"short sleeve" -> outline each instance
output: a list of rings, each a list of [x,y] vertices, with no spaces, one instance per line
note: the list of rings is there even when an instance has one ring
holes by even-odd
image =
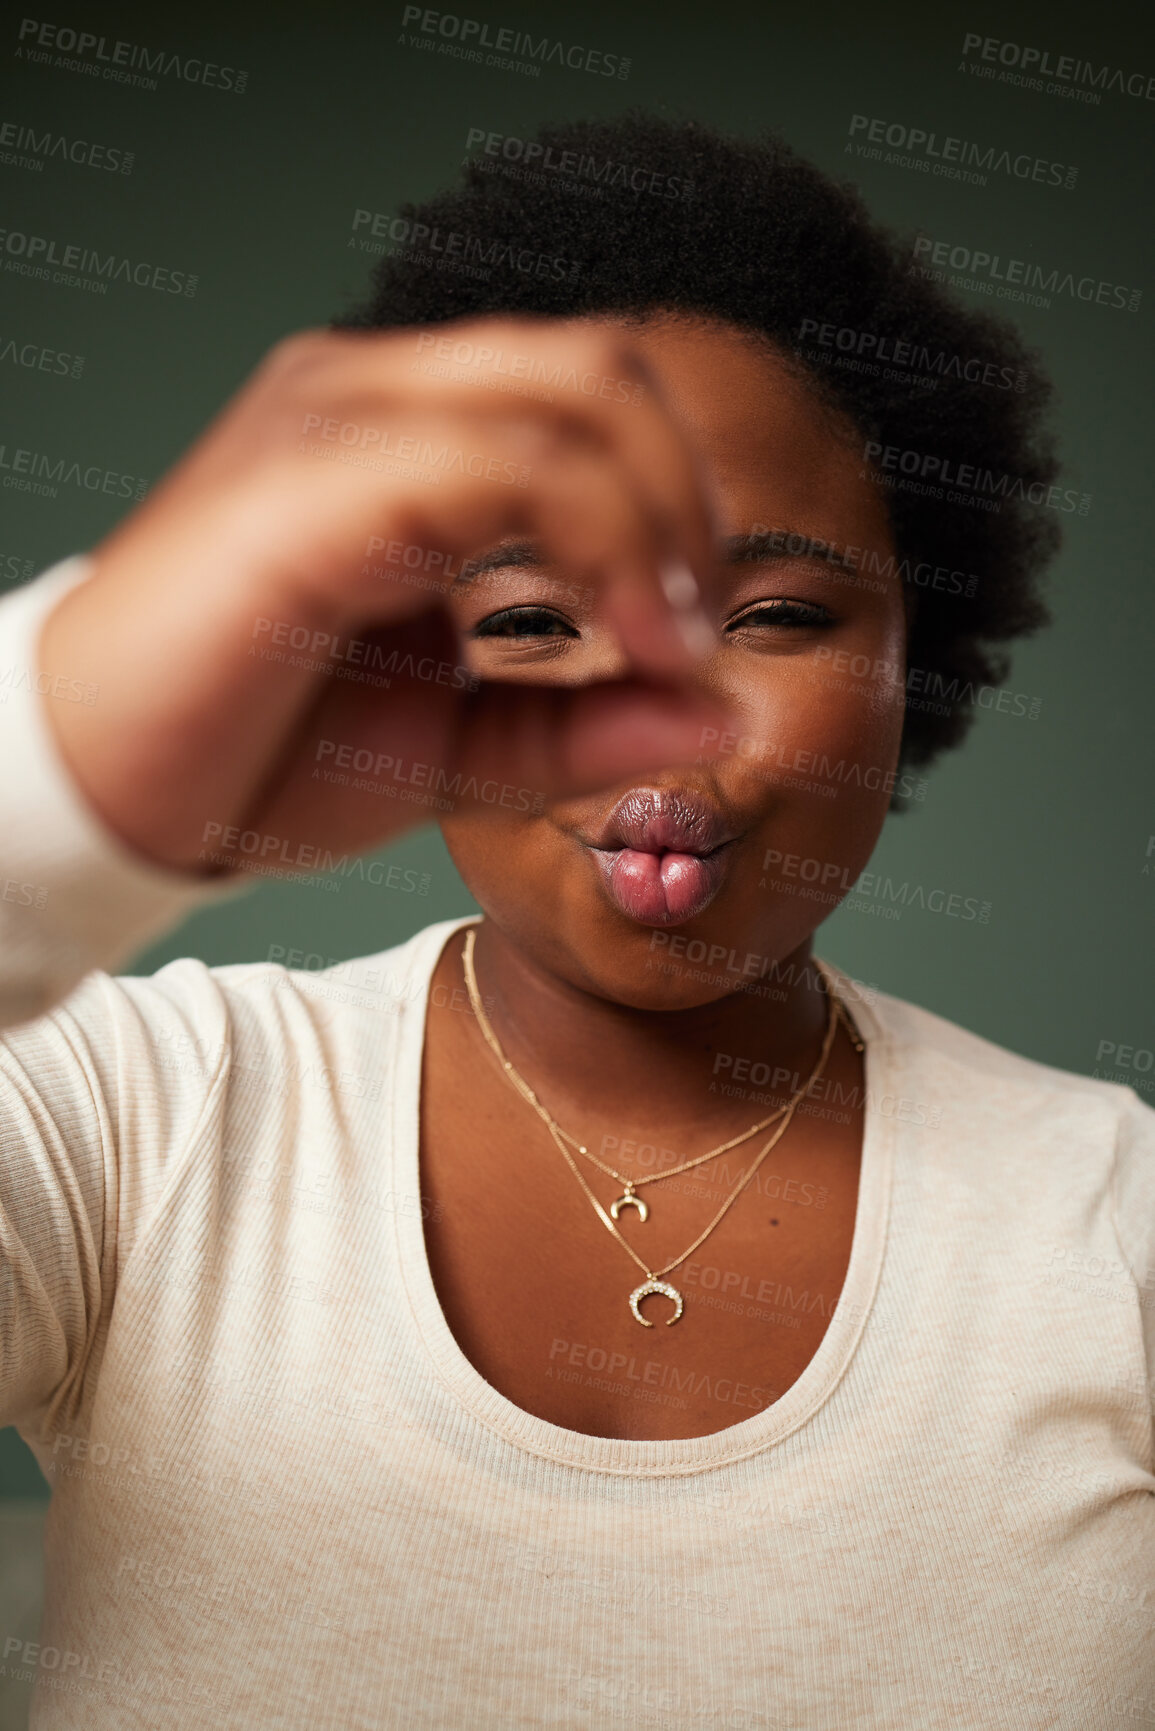
[[[1117,1236],[1138,1289],[1147,1362],[1149,1399],[1155,1412],[1155,1110],[1146,1104],[1130,1089],[1125,1089],[1116,1153],[1114,1184],[1115,1219]]]
[[[210,1120],[223,1111],[231,1047],[230,1022],[225,996],[209,968],[185,959],[146,979],[116,978],[94,971],[54,1010],[0,1034],[0,1425],[13,1424],[42,1436],[69,1426],[91,1395],[115,1301],[117,1278]]]

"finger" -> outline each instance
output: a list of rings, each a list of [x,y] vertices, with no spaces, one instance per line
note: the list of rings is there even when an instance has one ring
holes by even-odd
[[[722,732],[731,720],[721,705],[704,692],[629,678],[564,688],[485,684],[464,708],[458,764],[474,778],[513,771],[519,784],[539,788],[550,799],[587,793],[627,777],[692,761],[702,753],[702,737]]]
[[[310,626],[319,641],[372,621],[384,623],[415,615],[427,605],[428,592],[403,583],[403,574],[365,558],[367,549],[388,544],[435,548],[460,564],[512,535],[537,541],[548,559],[604,594],[607,610],[637,671],[660,677],[686,675],[714,638],[691,635],[695,588],[688,578],[675,585],[655,518],[613,450],[575,425],[556,425],[542,436],[514,422],[491,421],[479,427],[467,419],[419,423],[409,438],[417,462],[433,462],[437,468],[380,478],[374,470],[294,455],[295,471],[278,482],[299,512],[311,493],[314,530],[303,544],[288,536],[278,560],[274,585],[283,591],[298,634]]]
[[[670,636],[678,641],[682,663],[709,647],[696,593],[714,558],[715,514],[706,465],[666,403],[658,379],[641,355],[617,334],[581,321],[544,321],[532,327],[505,321],[475,321],[450,328],[470,352],[503,356],[505,342],[519,344],[520,357],[548,378],[592,380],[629,387],[628,401],[610,400],[575,389],[547,393],[553,400],[520,401],[495,393],[490,396],[448,378],[411,376],[408,351],[430,333],[342,333],[314,348],[304,347],[294,387],[298,395],[342,404],[339,413],[323,414],[316,407],[303,418],[353,445],[375,433],[371,418],[392,412],[411,419],[415,406],[468,423],[480,434],[487,424],[512,426],[524,441],[516,454],[543,460],[551,449],[592,443],[610,453],[636,490],[647,529],[645,557],[638,565],[605,574],[611,584],[610,604],[626,645],[641,665],[671,666]],[[474,381],[484,378],[484,366],[469,375]],[[487,345],[476,341],[479,332],[492,340]]]
[[[715,700],[705,694],[631,679],[564,688],[485,683],[465,694],[452,680],[454,635],[443,619],[431,614],[386,633],[395,674],[387,699],[351,681],[329,686],[285,749],[283,767],[269,778],[267,795],[255,801],[242,826],[252,836],[312,846],[323,835],[329,845],[361,851],[421,823],[463,811],[540,815],[552,799],[585,793],[631,775],[643,774],[700,756],[703,738],[719,737],[731,722]]]

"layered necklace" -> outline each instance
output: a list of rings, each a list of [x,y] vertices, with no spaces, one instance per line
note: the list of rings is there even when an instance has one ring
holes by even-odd
[[[828,1000],[826,1025],[819,1057],[811,1074],[785,1105],[743,1133],[697,1157],[643,1178],[628,1178],[594,1155],[587,1147],[563,1130],[505,1055],[485,1011],[478,988],[474,963],[475,925],[468,928],[463,950],[463,970],[472,1009],[481,1032],[497,1059],[507,1080],[540,1117],[600,1219],[645,1275],[645,1279],[629,1293],[629,1308],[640,1325],[651,1328],[654,1324],[640,1312],[640,1304],[649,1294],[660,1293],[673,1301],[675,1308],[666,1325],[672,1325],[683,1313],[685,1301],[680,1291],[663,1277],[679,1266],[707,1239],[754,1176],[762,1162],[785,1133],[799,1105],[826,1069],[840,1018],[857,1052],[865,1047],[825,965],[816,963],[826,984]],[[637,1193],[639,1186],[659,1183],[714,1159],[776,1123],[775,1130],[704,1230],[683,1253],[656,1270],[649,1267],[622,1235],[616,1223],[624,1207],[634,1207],[641,1223],[649,1218],[649,1206]],[[625,1187],[606,1212],[592,1191],[573,1158],[571,1148]]]

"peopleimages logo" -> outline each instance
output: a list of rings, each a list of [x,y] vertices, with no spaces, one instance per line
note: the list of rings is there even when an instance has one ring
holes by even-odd
[[[0,126],[0,146],[5,147],[0,160],[11,166],[22,166],[42,170],[46,160],[55,159],[110,172],[129,174],[133,170],[134,152],[46,131],[37,131],[34,127],[14,122],[2,122]]]
[[[963,64],[960,69],[1053,94],[1064,94],[1095,103],[1100,100],[1099,91],[1112,91],[1148,101],[1155,100],[1155,76],[1063,55],[1053,55],[1052,51],[968,32],[963,41]]]
[[[97,491],[123,498],[142,499],[150,486],[146,479],[103,468],[96,464],[83,465],[79,462],[22,447],[11,448],[5,443],[0,443],[0,474],[3,487],[55,498],[59,485],[69,485],[93,492]]]
[[[0,365],[9,364],[19,367],[77,379],[82,376],[86,357],[59,351],[39,343],[23,342],[0,335]]]
[[[194,297],[199,279],[197,275],[111,253],[103,255],[91,248],[12,230],[0,229],[0,248],[7,256],[3,268],[22,275],[87,287],[101,293],[107,292],[107,283],[119,281],[165,293]]]
[[[506,27],[491,27],[489,22],[436,11],[417,5],[407,5],[403,11],[402,28],[412,26],[425,35],[442,39],[438,45],[431,40],[422,46],[480,62],[505,65],[500,56],[513,55],[537,74],[542,64],[554,64],[607,77],[627,78],[632,64],[628,58],[544,37],[535,40],[529,32]],[[490,60],[485,62],[480,50],[491,50]],[[518,60],[508,63],[510,69],[517,68]]]
[[[814,349],[802,351],[806,358],[846,365],[858,363],[858,369],[877,373],[884,366],[900,369],[922,383],[933,386],[939,378],[949,377],[997,389],[1025,392],[1027,377],[1025,370],[995,364],[972,356],[962,356],[898,338],[805,318],[799,326],[799,342],[811,340],[820,347],[838,350],[838,358],[817,355]],[[842,361],[842,356],[851,356],[851,361]]]
[[[992,500],[1012,499],[1053,510],[1088,515],[1092,496],[1070,488],[1066,489],[968,463],[960,463],[942,454],[923,452],[869,440],[864,443],[862,456],[867,468],[867,477],[889,484],[885,471],[932,481],[938,486],[962,490],[948,495],[953,502],[965,503],[968,494],[977,496],[986,495]],[[986,508],[998,508],[987,503]]]
[[[531,172],[538,184],[543,184],[551,175],[595,182],[589,190],[599,194],[603,186],[672,199],[690,199],[693,195],[692,182],[650,168],[586,154],[571,149],[559,150],[538,141],[473,127],[467,134],[465,162],[478,166],[480,158],[469,154],[479,145],[483,156],[496,159],[504,166],[515,164]]]
[[[155,76],[174,77],[183,82],[242,93],[247,85],[248,72],[198,58],[156,49],[57,24],[24,17],[19,26],[16,56],[34,62],[47,62],[117,82],[156,88]]]
[[[1049,307],[1051,296],[1063,296],[1095,305],[1138,312],[1143,291],[1086,275],[1080,276],[1056,266],[1047,268],[1024,260],[935,239],[920,233],[914,243],[909,273],[935,281],[951,280],[952,284],[1006,299]],[[958,273],[948,279],[947,272]]]
[[[581,271],[580,261],[543,253],[503,240],[443,229],[436,225],[357,207],[352,215],[351,234],[368,227],[369,235],[391,243],[396,256],[474,275],[487,281],[495,267],[511,269],[523,274],[563,281],[577,277]],[[346,245],[381,256],[391,249],[361,236],[356,242],[351,236]]]
[[[991,145],[981,146],[972,141],[866,115],[852,114],[848,130],[849,139],[858,141],[845,147],[868,159],[914,167],[925,173],[986,185],[988,173],[1004,174],[1018,179],[1073,190],[1078,176],[1077,167]],[[885,156],[880,146],[888,146]]]

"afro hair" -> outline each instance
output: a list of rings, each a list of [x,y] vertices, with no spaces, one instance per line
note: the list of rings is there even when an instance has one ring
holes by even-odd
[[[872,221],[856,188],[835,182],[771,132],[755,140],[729,138],[702,124],[634,111],[616,119],[546,125],[531,140],[504,140],[464,164],[459,185],[420,204],[406,204],[390,227],[403,241],[374,267],[367,299],[332,324],[342,330],[426,325],[486,314],[636,317],[665,312],[721,320],[766,339],[805,373],[821,399],[848,418],[871,455],[886,452],[884,468],[864,463],[873,480],[886,483],[898,568],[914,599],[908,643],[908,686],[901,763],[920,768],[963,739],[982,694],[1006,679],[1010,660],[1002,646],[1049,622],[1038,588],[1042,572],[1059,545],[1054,482],[1058,466],[1042,420],[1052,387],[1011,323],[955,303],[918,263],[911,245]],[[421,243],[436,231],[457,237],[458,261]]]

